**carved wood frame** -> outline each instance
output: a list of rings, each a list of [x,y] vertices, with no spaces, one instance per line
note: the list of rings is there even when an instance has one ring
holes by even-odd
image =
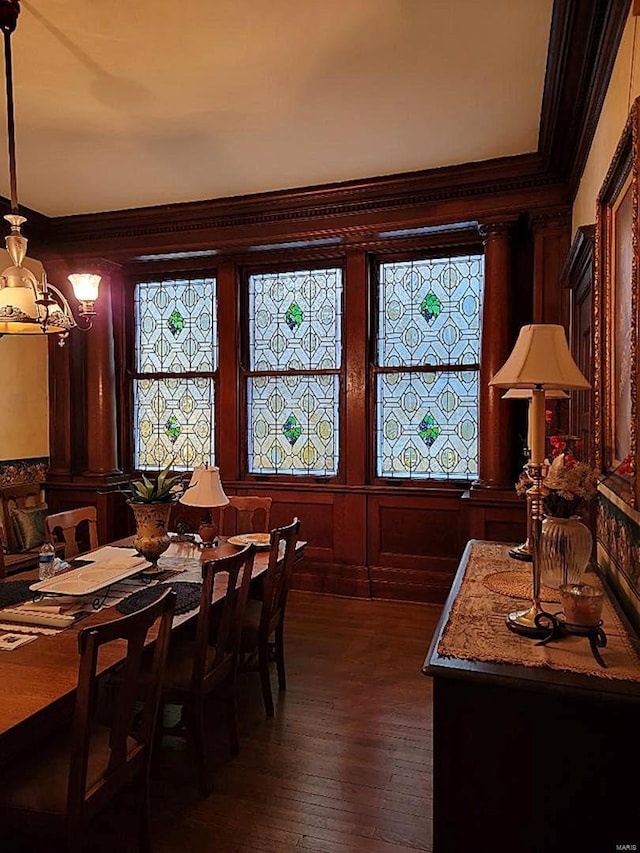
[[[594,459],[596,469],[607,477],[607,485],[626,503],[636,509],[640,506],[640,483],[637,472],[639,459],[639,411],[637,403],[639,365],[637,344],[640,323],[638,315],[639,235],[640,101],[638,97],[633,105],[619,143],[597,199],[593,304],[594,410],[595,414],[594,433],[595,438]],[[616,413],[615,372],[617,367],[615,314],[617,302],[616,257],[616,240],[620,239],[615,227],[623,221],[618,211],[629,192],[631,207],[630,233],[625,235],[631,246],[630,281],[626,282],[630,292],[628,349],[629,427],[628,449],[635,463],[634,470],[630,475],[620,476],[615,470],[621,460],[616,457],[616,431],[621,427]]]

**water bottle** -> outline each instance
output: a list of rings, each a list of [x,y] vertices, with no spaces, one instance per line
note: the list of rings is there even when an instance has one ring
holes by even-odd
[[[40,549],[38,566],[39,580],[45,580],[54,576],[54,566],[55,550],[53,545],[49,542],[44,542]]]

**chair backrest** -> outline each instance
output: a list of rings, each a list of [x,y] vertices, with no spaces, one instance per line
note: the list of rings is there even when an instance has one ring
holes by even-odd
[[[97,512],[95,507],[87,506],[50,515],[45,518],[45,525],[48,539],[52,542],[56,542],[56,531],[61,532],[65,547],[64,554],[65,559],[71,559],[80,553],[79,536],[81,526],[88,527],[88,539],[82,544],[89,545],[84,550],[92,550],[98,548],[97,523]]]
[[[251,579],[255,550],[252,544],[237,553],[215,560],[205,562],[202,567],[203,579],[198,619],[192,676],[192,689],[206,691],[220,681],[235,663],[238,652],[244,611]],[[216,578],[220,578],[223,588],[216,588]],[[214,607],[214,597],[219,599],[224,596]],[[216,653],[212,656],[210,650],[213,645]]]
[[[1,524],[0,527],[0,579],[4,579],[6,575],[6,569],[4,555],[4,550],[1,544],[4,538],[4,532]]]
[[[268,567],[264,576],[263,593],[263,603],[259,631],[269,634],[284,614],[290,578],[293,568],[300,521],[295,517],[291,524],[273,529],[270,535],[270,546]]]
[[[230,496],[228,505],[221,509],[220,518],[220,532],[226,535],[248,533],[265,533],[269,531],[270,514],[272,501],[272,497],[244,496]]]
[[[1,487],[0,492],[0,523],[3,527],[8,553],[16,553],[21,550],[10,511],[17,509],[26,509],[44,506],[44,494],[41,484],[36,483]]]
[[[91,814],[98,810],[120,790],[130,784],[137,774],[147,772],[175,606],[176,594],[168,589],[161,597],[148,606],[130,615],[86,628],[79,633],[78,642],[80,657],[77,695],[73,725],[67,807],[68,831],[73,834]],[[108,726],[98,728],[94,719],[97,702],[97,667],[99,651],[105,644],[124,640],[127,644],[122,676],[115,689]],[[141,725],[134,728],[144,650],[151,628],[159,622],[150,677],[145,693]],[[95,735],[102,731],[102,739]],[[91,766],[91,778],[87,777]]]

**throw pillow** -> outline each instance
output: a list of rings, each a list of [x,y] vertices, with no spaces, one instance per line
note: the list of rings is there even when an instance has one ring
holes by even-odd
[[[48,513],[48,509],[47,504],[42,504],[35,507],[21,508],[14,508],[10,510],[11,516],[14,524],[15,534],[22,550],[24,551],[40,547],[45,540],[45,518]]]

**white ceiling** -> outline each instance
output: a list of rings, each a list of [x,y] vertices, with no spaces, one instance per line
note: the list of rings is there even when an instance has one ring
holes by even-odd
[[[22,0],[22,10],[13,39],[19,197],[22,204],[52,216],[229,196],[409,171],[536,151],[552,0],[215,0]],[[7,195],[6,135],[0,134],[0,193]]]

